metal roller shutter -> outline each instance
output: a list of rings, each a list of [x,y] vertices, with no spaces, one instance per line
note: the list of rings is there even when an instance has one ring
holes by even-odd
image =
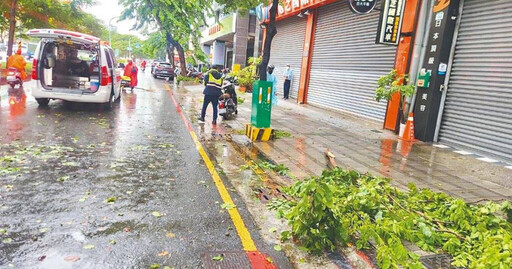
[[[440,141],[445,143],[463,147],[512,161],[512,15],[512,0],[495,0],[491,1],[465,0],[450,76],[440,132]]]
[[[293,98],[297,98],[300,76],[304,40],[305,36],[306,22],[306,18],[301,18],[296,16],[294,17],[285,19],[276,23],[277,33],[272,42],[270,64],[274,64],[275,68],[274,72],[277,76],[278,82],[277,92],[282,96],[283,92],[283,86],[284,82],[282,77],[286,68],[286,64],[290,64],[293,71],[293,75],[292,84],[290,90],[290,96]]]
[[[374,11],[367,15],[356,15],[349,8],[348,1],[341,1],[320,8],[313,47],[313,54],[307,100],[310,104],[347,111],[366,117],[381,120],[385,118],[386,102],[376,102],[375,97],[376,83],[379,77],[388,73],[394,66],[396,47],[375,44],[379,15],[379,11]]]

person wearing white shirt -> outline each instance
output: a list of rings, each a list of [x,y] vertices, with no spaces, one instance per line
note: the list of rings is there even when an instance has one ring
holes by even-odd
[[[293,76],[293,72],[290,67],[290,64],[286,64],[286,69],[283,76],[284,80],[284,95],[283,99],[289,99],[289,94],[291,83]]]

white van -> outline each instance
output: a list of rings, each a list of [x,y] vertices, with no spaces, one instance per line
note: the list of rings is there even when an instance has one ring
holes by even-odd
[[[40,106],[47,106],[51,98],[74,102],[103,103],[107,109],[112,108],[114,102],[120,99],[121,91],[120,87],[121,77],[121,70],[117,70],[117,63],[112,48],[96,37],[71,31],[54,29],[36,29],[26,32],[31,37],[41,38],[34,55],[32,74],[32,79],[36,81],[36,86],[31,91]]]

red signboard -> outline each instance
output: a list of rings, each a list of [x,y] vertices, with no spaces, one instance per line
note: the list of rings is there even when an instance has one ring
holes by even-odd
[[[278,13],[275,20],[280,20],[292,16],[296,15],[303,11],[310,9],[312,9],[335,2],[339,1],[341,0],[285,0],[281,1],[278,7]]]

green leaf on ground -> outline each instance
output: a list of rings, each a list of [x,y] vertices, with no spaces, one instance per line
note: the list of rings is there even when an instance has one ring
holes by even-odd
[[[274,245],[274,250],[279,251],[283,250],[281,249],[283,248],[279,245]]]
[[[107,204],[108,203],[114,203],[116,201],[116,197],[113,196],[106,199]]]
[[[151,264],[149,268],[152,269],[156,269],[160,268],[160,264],[152,264],[152,266]]]
[[[291,137],[292,135],[288,132],[280,130],[274,130],[274,139],[287,138]]]
[[[163,216],[160,212],[156,211],[153,211],[152,214],[153,216],[159,218]]]
[[[270,234],[271,233],[274,233],[278,230],[274,227],[273,227],[269,229]]]
[[[212,257],[212,260],[215,261],[223,261],[224,257],[224,256],[225,255],[222,254]]]
[[[42,233],[44,233],[48,231],[48,228],[41,228],[39,231]]]
[[[12,242],[12,239],[10,238],[6,238],[1,241],[6,244]]]
[[[91,249],[95,248],[95,246],[91,244],[86,244],[88,245],[84,245],[83,248],[84,249]]]
[[[79,202],[85,202],[86,198],[84,197],[82,198],[81,199],[80,197]]]
[[[225,203],[221,205],[221,208],[224,209],[228,210],[236,208],[236,206],[230,203]]]
[[[0,230],[0,235],[4,235],[7,234],[7,230],[3,228],[1,229]]]
[[[266,260],[271,264],[275,263],[274,262],[272,258],[271,257],[267,257]]]
[[[112,240],[109,240],[109,244],[114,245],[116,244],[116,241],[114,239],[110,239]]]
[[[67,166],[76,167],[80,165],[76,162],[63,162],[62,165]]]
[[[57,180],[63,182],[67,181],[70,177],[68,176],[65,176],[61,177]]]

